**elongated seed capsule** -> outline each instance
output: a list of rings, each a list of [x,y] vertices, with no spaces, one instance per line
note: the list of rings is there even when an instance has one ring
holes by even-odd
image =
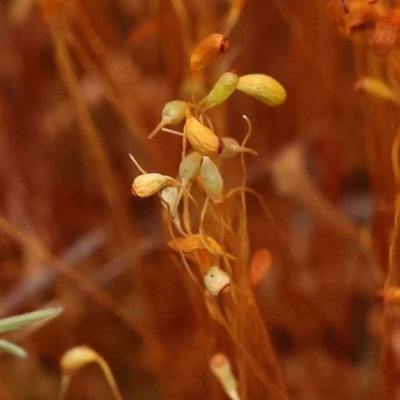
[[[277,81],[271,77],[263,74],[251,74],[240,77],[239,83],[237,87],[237,90],[241,91],[251,96],[265,104],[271,106],[277,106],[281,104],[285,101],[286,97],[286,92],[282,85]]]
[[[200,153],[196,152],[192,152],[184,158],[181,162],[179,166],[179,172],[181,179],[182,185],[186,186],[190,182],[196,179],[200,171],[202,159],[203,157]]]
[[[212,295],[217,296],[221,294],[225,290],[229,287],[230,283],[230,279],[229,275],[217,266],[212,266],[208,271],[204,278],[205,285],[208,290]]]
[[[196,118],[192,116],[188,106],[185,110],[186,114],[186,123],[184,129],[184,133],[189,142],[194,150],[199,153],[205,156],[215,156],[219,154],[223,149],[224,145],[221,139],[214,133],[208,128],[199,122]]]
[[[227,100],[234,92],[239,82],[239,77],[235,70],[230,70],[224,73],[223,73],[207,96],[201,101],[200,106],[203,110],[209,109],[221,104]]]
[[[221,203],[223,200],[223,195],[222,195],[224,184],[222,176],[218,168],[215,163],[213,163],[209,157],[204,157],[200,172],[201,180],[204,190],[206,193],[214,203]]]
[[[221,353],[217,353],[212,356],[209,363],[211,371],[218,380],[219,381],[228,397],[232,400],[240,400],[237,389],[237,381],[232,371],[231,366],[229,360],[225,354]]]
[[[228,39],[223,34],[215,33],[202,40],[197,44],[192,53],[190,60],[190,69],[192,74],[193,74],[209,65],[222,53],[228,51],[230,47],[230,43]]]
[[[363,92],[373,97],[393,102],[400,105],[400,96],[385,83],[381,80],[369,77],[363,77],[357,81],[354,85],[355,91]]]
[[[225,146],[223,150],[219,155],[220,158],[225,159],[230,159],[235,157],[240,153],[248,153],[254,155],[258,155],[258,154],[255,150],[241,146],[240,145],[235,139],[227,137],[223,137],[225,138],[221,138]]]
[[[134,180],[132,186],[132,195],[140,197],[149,197],[168,185],[177,183],[173,178],[157,173],[148,173],[137,176]]]
[[[182,197],[185,189],[192,181],[196,179],[200,171],[201,163],[203,157],[200,153],[192,152],[183,159],[180,164],[179,168],[179,172],[181,179],[182,186],[180,187],[176,197],[174,205],[172,209],[172,217],[175,217],[177,211]]]
[[[179,100],[176,100],[166,103],[162,111],[162,118],[160,122],[156,127],[150,134],[147,139],[152,139],[164,126],[169,125],[175,125],[181,122],[185,117],[185,110],[186,102]]]

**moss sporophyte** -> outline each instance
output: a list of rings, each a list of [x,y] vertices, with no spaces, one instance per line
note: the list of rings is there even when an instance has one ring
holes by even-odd
[[[246,228],[247,224],[245,193],[257,193],[246,185],[246,177],[245,154],[257,155],[256,151],[246,146],[252,131],[250,120],[244,115],[249,128],[246,136],[241,142],[231,137],[223,137],[215,130],[208,111],[228,102],[235,92],[247,95],[269,106],[278,106],[286,100],[286,92],[281,84],[269,76],[262,74],[252,74],[241,76],[233,69],[223,72],[208,93],[197,103],[193,94],[190,100],[173,100],[165,104],[161,114],[161,121],[149,135],[150,140],[161,130],[173,134],[176,139],[182,141],[182,155],[176,177],[164,175],[162,172],[148,173],[141,167],[132,155],[131,158],[141,174],[134,179],[132,186],[132,193],[139,198],[158,194],[165,211],[165,219],[169,234],[168,246],[178,255],[195,288],[200,290],[204,296],[206,306],[211,316],[225,326],[224,318],[212,299],[218,297],[223,301],[237,303],[240,284],[237,271],[240,265],[250,265],[249,260],[240,249],[248,246],[243,242],[234,244],[235,237],[247,240]],[[230,46],[229,40],[223,34],[213,34],[203,40],[194,48],[190,61],[191,78],[217,60]],[[236,380],[230,368],[229,360],[224,355],[218,354],[211,360],[210,367],[231,399],[240,400],[236,388]],[[270,266],[270,254],[266,249],[257,254],[247,272],[248,291],[253,289],[261,280]],[[222,165],[239,156],[242,173],[242,183],[240,187],[226,189]],[[168,125],[180,125],[182,130],[169,128]],[[243,222],[234,223],[235,218]]]

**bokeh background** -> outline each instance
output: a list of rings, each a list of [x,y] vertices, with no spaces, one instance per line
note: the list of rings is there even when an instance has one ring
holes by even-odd
[[[209,34],[221,31],[233,2],[226,0],[81,0],[5,0],[0,3],[0,235],[0,315],[7,316],[60,304],[65,313],[40,329],[22,331],[7,337],[28,349],[29,359],[21,361],[4,354],[0,355],[0,399],[48,400],[57,398],[61,375],[58,363],[63,353],[72,346],[87,344],[107,359],[125,399],[211,399],[213,382],[205,353],[210,341],[196,317],[177,264],[167,249],[158,198],[134,199],[129,188],[137,172],[127,155],[132,152],[145,169],[175,176],[180,161],[180,139],[162,132],[151,142],[146,137],[159,121],[164,102],[188,96],[189,55],[196,42]],[[248,128],[241,115],[246,114],[252,121],[254,133],[248,145],[259,152],[259,157],[247,157],[249,185],[264,195],[272,219],[265,221],[255,200],[248,199],[251,249],[266,248],[272,253],[272,267],[256,290],[257,300],[270,333],[292,399],[381,399],[377,387],[386,367],[379,366],[379,330],[382,305],[374,294],[383,287],[381,272],[387,270],[395,191],[389,151],[398,125],[397,106],[356,93],[353,83],[363,75],[387,77],[387,59],[374,55],[362,40],[354,43],[337,33],[324,3],[298,0],[234,1],[240,15],[228,36],[233,48],[203,75],[198,89],[207,92],[222,71],[232,67],[240,74],[265,73],[277,79],[288,91],[286,104],[272,109],[238,93],[210,114],[220,135],[242,138]],[[69,389],[67,399],[112,399],[111,394],[99,369],[94,366],[76,373]],[[225,170],[227,187],[238,180],[239,163]],[[373,244],[359,235],[361,227],[367,238],[372,232]],[[389,376],[397,378],[398,362]],[[396,385],[388,398],[396,398]]]

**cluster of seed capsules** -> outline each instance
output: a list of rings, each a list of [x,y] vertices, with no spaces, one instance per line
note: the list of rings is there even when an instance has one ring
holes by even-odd
[[[216,158],[225,159],[231,159],[242,153],[257,155],[255,151],[240,144],[232,137],[220,137],[214,132],[212,124],[206,114],[208,110],[222,104],[236,91],[242,92],[269,106],[278,106],[286,100],[286,91],[279,82],[269,76],[262,74],[253,74],[240,76],[233,70],[229,70],[221,75],[209,93],[198,103],[179,100],[174,100],[166,103],[162,111],[161,121],[149,136],[150,140],[161,130],[183,136],[183,155],[179,168],[178,179],[158,173],[146,173],[131,155],[132,160],[142,173],[134,179],[132,186],[132,194],[139,197],[147,197],[159,192],[162,202],[168,211],[176,229],[182,236],[170,242],[170,246],[178,251],[188,252],[200,249],[205,249],[213,254],[225,255],[222,248],[215,240],[208,236],[200,228],[200,233],[190,235],[183,230],[177,213],[181,199],[186,194],[193,200],[190,191],[192,183],[198,182],[206,196],[206,203],[210,201],[216,204],[224,202],[224,183],[223,178],[215,162]],[[220,34],[213,34],[200,42],[193,51],[190,62],[190,67],[192,75],[209,65],[221,53],[229,49],[230,45],[228,39]],[[214,265],[209,268],[204,278],[204,282],[207,289],[211,294],[217,296],[227,289],[230,284],[230,276],[218,266]],[[185,121],[183,132],[175,131],[164,127],[178,124]],[[185,150],[188,142],[193,151],[188,153]]]

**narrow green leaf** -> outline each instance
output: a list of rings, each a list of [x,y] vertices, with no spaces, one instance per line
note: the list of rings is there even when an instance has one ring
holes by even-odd
[[[62,311],[62,307],[57,307],[45,310],[41,310],[12,317],[6,318],[0,320],[0,334],[16,330],[20,328],[35,324],[43,321],[49,319],[56,317]]]
[[[4,351],[10,354],[20,358],[26,358],[27,356],[27,352],[22,348],[6,340],[4,340],[0,339],[0,350]]]

